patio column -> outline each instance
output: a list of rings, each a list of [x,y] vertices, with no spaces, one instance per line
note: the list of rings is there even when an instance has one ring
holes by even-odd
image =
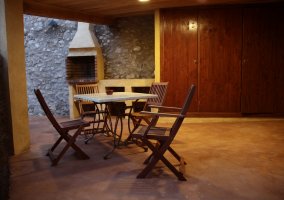
[[[12,132],[13,144],[12,150],[14,154],[19,154],[29,149],[30,143],[29,129],[28,118],[27,99],[26,76],[25,62],[24,39],[23,10],[23,0],[0,0],[0,56],[2,57],[1,78],[5,86],[4,87],[5,104],[7,113],[8,123],[3,125],[8,126]]]
[[[155,80],[156,82],[160,82],[160,10],[155,10],[155,25],[154,29],[155,33]]]

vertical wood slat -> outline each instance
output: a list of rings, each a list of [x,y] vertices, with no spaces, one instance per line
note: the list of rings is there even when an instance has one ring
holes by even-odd
[[[284,43],[284,9],[283,4],[267,4],[263,5],[256,5],[227,7],[201,8],[167,9],[161,11],[161,81],[169,81],[169,88],[166,103],[166,105],[178,105],[183,93],[181,92],[188,83],[195,80],[199,76],[197,87],[199,92],[194,97],[199,100],[199,105],[193,103],[194,111],[198,108],[200,112],[274,113],[284,113],[284,53],[283,49]],[[195,12],[198,20],[198,44],[194,43],[193,40],[187,40],[190,34],[185,34],[182,30],[183,23],[182,19],[186,19],[190,15],[194,15]],[[198,46],[199,65],[197,71],[190,64],[190,56],[195,55],[196,46]],[[184,69],[185,65],[189,69]]]
[[[181,106],[183,102],[181,101],[185,98],[187,90],[191,84],[197,85],[197,30],[189,30],[189,22],[197,22],[197,11],[193,10],[185,10],[167,9],[161,11],[161,81],[169,81],[168,91],[165,102],[165,105],[170,106]],[[194,98],[191,106],[189,111],[197,111],[197,93]]]
[[[284,113],[284,68],[284,55],[283,51],[284,41],[284,26],[283,28],[284,20],[284,13],[283,7],[249,7],[244,10],[244,23],[243,30],[244,34],[243,47],[243,54],[242,79],[242,113]]]
[[[156,98],[151,98],[147,99],[147,104],[150,105],[163,105],[167,92],[168,84],[168,82],[162,82],[158,83],[153,83],[151,87],[150,86],[150,90],[149,93],[152,94],[156,94],[159,96]]]
[[[76,94],[88,94],[99,93],[99,88],[97,84],[77,84],[76,87]]]
[[[276,93],[275,97],[276,103],[274,103],[274,113],[284,113],[284,53],[283,49],[284,45],[284,16],[284,7],[282,3],[282,6],[277,7],[277,10],[273,12],[276,16],[275,21],[276,26],[274,32],[275,34],[275,38],[277,38],[276,48],[274,52],[273,53],[274,57],[273,59],[275,67],[276,79],[277,80],[275,92]]]
[[[240,100],[241,78],[241,60],[242,38],[242,14],[240,8],[215,8],[213,9],[208,9],[200,10],[199,15],[199,42],[198,40],[200,58],[199,69],[199,112],[221,112],[240,113]]]
[[[240,112],[240,70],[242,25],[241,10],[237,9],[229,10],[222,8],[222,9],[210,11],[203,10],[199,11],[190,9],[184,10],[163,10],[161,13],[162,28],[161,37],[161,81],[169,81],[169,89],[165,105],[175,106],[180,105],[187,88],[192,82],[199,88],[194,98],[190,111],[213,112]],[[193,30],[188,30],[190,22],[196,22],[198,27],[198,32]],[[210,26],[215,26],[213,34],[211,30],[204,30]],[[209,70],[214,72],[210,77],[205,78]],[[211,14],[214,19],[208,25],[206,20],[210,20]],[[205,19],[201,16],[205,16],[206,12],[209,12]],[[199,46],[200,58],[198,58],[198,48]],[[236,35],[236,40],[232,38]],[[197,38],[200,38],[199,44]],[[201,90],[199,84],[201,84],[202,89]],[[200,105],[197,104],[199,99]],[[221,104],[219,98],[221,98]]]

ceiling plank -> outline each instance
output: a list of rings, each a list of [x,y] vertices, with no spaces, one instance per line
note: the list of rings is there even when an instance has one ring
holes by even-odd
[[[62,19],[68,20],[85,22],[97,24],[111,24],[113,20],[112,18],[105,17],[101,17],[94,15],[86,14],[72,10],[67,10],[69,9],[54,6],[46,5],[38,3],[32,3],[32,4],[25,2],[23,6],[24,8],[24,13],[26,14],[39,16],[46,17]]]
[[[108,24],[111,20],[119,17],[140,15],[144,13],[154,14],[154,10],[168,8],[194,6],[224,5],[246,4],[257,3],[264,3],[282,1],[284,0],[174,0],[151,0],[151,1],[142,3],[137,0],[24,0],[24,9],[25,13],[30,14],[42,16],[73,20],[80,21],[103,24]]]

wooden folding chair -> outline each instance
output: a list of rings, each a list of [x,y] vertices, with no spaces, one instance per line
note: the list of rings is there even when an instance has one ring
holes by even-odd
[[[76,94],[88,94],[99,93],[99,89],[97,84],[76,84],[75,86]],[[82,118],[88,115],[92,115],[97,113],[93,112],[94,110],[95,112],[95,107],[93,102],[87,101],[80,101],[78,102],[79,106],[79,112]],[[93,110],[92,108],[93,106]]]
[[[87,122],[81,119],[75,120],[71,120],[59,123],[57,121],[50,110],[41,92],[39,89],[35,89],[34,92],[39,102],[47,117],[60,136],[56,142],[54,144],[48,151],[47,156],[51,159],[52,165],[53,166],[57,165],[59,161],[70,146],[71,146],[82,159],[89,159],[89,156],[82,151],[75,143],[77,137],[81,132],[84,128],[90,125],[89,122]],[[54,151],[59,144],[60,144],[62,140],[65,140],[67,143],[63,148],[60,153],[56,156],[55,157]],[[70,136],[69,131],[76,130],[74,134]]]
[[[103,117],[106,111],[105,110],[103,105],[101,104],[97,104],[93,102],[89,101],[85,101],[79,100],[81,101],[77,101],[78,103],[79,111],[81,118],[82,119],[89,118],[93,119],[89,121],[92,126],[92,128],[88,129],[84,129],[83,131],[85,135],[85,143],[87,144],[89,140],[93,138],[96,133],[100,133],[103,132],[103,128],[99,126],[106,121],[103,118]],[[97,84],[76,84],[75,87],[76,90],[76,94],[90,94],[99,93],[99,88]],[[91,134],[92,136],[90,137],[87,136]]]
[[[173,107],[157,106],[150,106],[153,107],[167,109],[179,111],[179,114],[167,113],[159,113],[161,112],[156,113],[145,111],[141,111],[146,114],[151,114],[153,118],[148,126],[142,126],[135,131],[132,135],[133,138],[141,139],[147,146],[151,149],[152,153],[143,163],[148,165],[140,172],[137,178],[145,178],[151,171],[155,166],[160,159],[176,176],[180,180],[185,181],[186,179],[183,174],[184,172],[177,170],[164,156],[165,152],[168,150],[180,163],[182,170],[186,164],[181,156],[177,154],[171,146],[171,144],[175,137],[185,117],[188,110],[195,91],[195,87],[196,86],[192,85],[188,92],[182,108]],[[160,117],[175,117],[176,119],[171,128],[165,127],[156,127],[157,122]],[[152,140],[157,141],[157,145],[153,145]]]
[[[144,106],[143,111],[148,111],[150,110],[150,106],[159,106],[163,105],[165,98],[167,90],[168,84],[168,82],[153,82],[151,86],[149,92],[151,94],[156,94],[159,96],[156,98],[150,98],[146,101]],[[143,121],[147,124],[149,125],[151,120],[152,116],[147,113],[137,112],[133,112],[134,108],[134,106],[131,106],[128,115],[128,126],[130,135],[129,136],[127,139],[127,141],[131,139],[131,133],[135,131]]]

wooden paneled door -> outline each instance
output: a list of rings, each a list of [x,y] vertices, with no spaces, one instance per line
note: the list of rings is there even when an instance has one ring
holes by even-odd
[[[284,50],[283,52],[284,44],[284,11],[283,6],[250,7],[244,9],[244,20],[243,33],[244,37],[243,42],[243,55],[242,78],[242,113],[284,113]]]
[[[276,4],[264,4],[240,6],[207,7],[161,10],[161,80],[170,82],[166,103],[167,105],[176,106],[181,104],[181,100],[184,98],[186,89],[192,83],[197,84],[197,91],[190,111],[202,113],[258,113],[284,113],[284,25],[284,8],[283,3]]]
[[[169,106],[181,106],[191,84],[197,85],[198,70],[197,69],[197,12],[188,10],[185,11],[181,10],[162,10],[161,13],[161,81],[168,81],[169,83],[166,101],[165,104]],[[198,91],[196,92],[190,110],[190,111],[198,111],[197,102]]]
[[[242,34],[242,10],[239,8],[215,8],[213,9],[201,9],[199,13],[198,23],[199,31],[198,43],[199,65],[199,71],[198,75],[199,79],[198,90],[199,112],[213,112],[236,113],[240,113],[241,109],[240,105],[241,73]]]
[[[276,91],[275,100],[274,113],[279,113],[283,114],[284,112],[284,49],[283,51],[284,45],[284,5],[282,2],[281,6],[277,6],[277,8],[274,8],[272,12],[274,13],[274,22],[275,28],[274,32],[277,39],[275,50],[273,53],[274,57],[273,62],[275,65],[276,71],[275,69],[277,83],[276,84],[275,83],[276,87],[275,93]]]

